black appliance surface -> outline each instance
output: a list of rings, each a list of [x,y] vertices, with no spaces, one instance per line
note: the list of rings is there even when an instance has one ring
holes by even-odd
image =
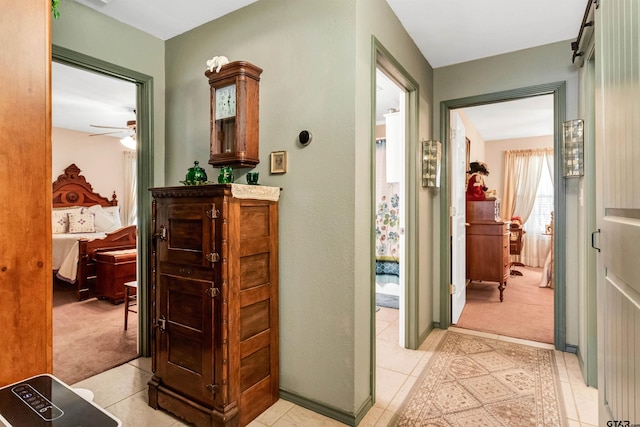
[[[121,427],[120,421],[96,405],[82,398],[69,387],[53,376],[45,374],[37,376],[0,388],[0,416],[13,427],[38,427],[42,426],[61,427]]]

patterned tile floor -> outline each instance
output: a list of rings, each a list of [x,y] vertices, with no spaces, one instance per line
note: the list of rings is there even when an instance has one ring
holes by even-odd
[[[433,331],[418,350],[407,350],[398,346],[398,310],[383,308],[377,313],[377,369],[376,402],[359,425],[381,427],[387,426],[431,356],[444,331],[438,330]],[[147,382],[151,377],[150,358],[141,358],[80,382],[73,386],[93,390],[94,401],[121,419],[123,426],[177,427],[186,425],[178,419],[162,411],[155,411],[147,405]],[[576,355],[556,351],[556,359],[562,387],[568,427],[594,427],[598,425],[597,400],[597,390],[584,385]],[[342,426],[343,424],[281,399],[249,425],[250,427],[325,426]],[[530,345],[553,348],[548,345],[454,328],[450,328],[456,332],[473,334]]]

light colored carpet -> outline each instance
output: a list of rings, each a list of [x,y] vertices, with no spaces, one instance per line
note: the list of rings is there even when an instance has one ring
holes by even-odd
[[[485,427],[500,426],[521,426],[556,427],[564,425],[563,407],[554,351],[452,332],[446,332],[441,342],[396,416],[393,426],[481,426]]]
[[[542,269],[530,267],[516,267],[524,276],[510,276],[504,291],[504,301],[500,303],[499,298],[498,284],[491,282],[471,282],[467,287],[466,304],[456,326],[463,328],[530,340],[539,342],[554,343],[554,290],[550,288],[540,288],[539,283]]]
[[[124,332],[124,304],[114,305],[107,301],[93,298],[83,301],[77,301],[71,285],[56,283],[54,287],[53,308],[53,374],[67,384],[72,384],[132,360],[138,356],[137,347],[137,313],[129,313],[128,330]]]

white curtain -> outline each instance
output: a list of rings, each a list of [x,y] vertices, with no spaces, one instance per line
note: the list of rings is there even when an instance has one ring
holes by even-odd
[[[124,159],[124,199],[122,205],[123,224],[126,226],[129,225],[137,225],[137,156],[135,151],[123,151]]]
[[[509,220],[516,215],[522,219],[524,231],[523,248],[520,256],[512,256],[512,260],[521,262],[528,266],[542,267],[547,253],[550,247],[550,239],[544,233],[544,224],[548,222],[550,212],[553,208],[553,194],[552,175],[549,171],[549,164],[553,165],[553,149],[542,149],[509,151],[505,152],[505,173],[504,198],[502,202],[502,215],[504,220]]]

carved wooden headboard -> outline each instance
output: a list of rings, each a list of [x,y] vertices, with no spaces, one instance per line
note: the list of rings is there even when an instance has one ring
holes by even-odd
[[[54,208],[59,208],[75,206],[90,206],[98,204],[104,207],[112,206],[116,206],[118,203],[115,190],[110,200],[93,191],[92,185],[86,181],[85,177],[80,174],[80,169],[74,164],[70,164],[52,185],[53,189],[52,202]]]

